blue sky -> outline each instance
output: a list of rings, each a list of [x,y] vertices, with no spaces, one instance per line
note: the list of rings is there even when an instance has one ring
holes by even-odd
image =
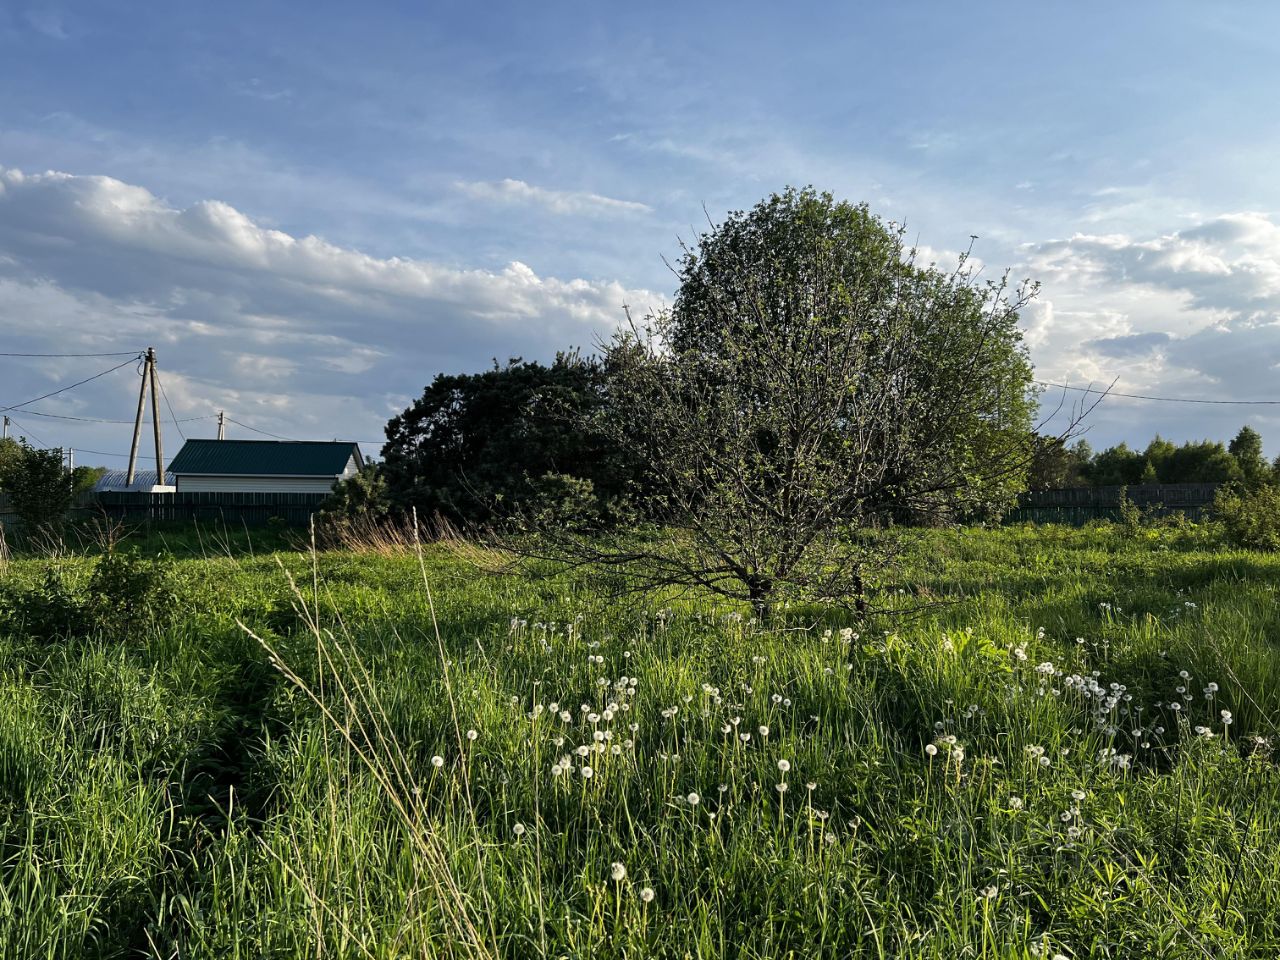
[[[258,429],[289,436],[379,439],[382,425],[440,371],[469,371],[514,354],[546,359],[563,346],[589,346],[632,308],[660,306],[674,291],[665,263],[702,224],[790,184],[812,184],[905,222],[941,261],[979,235],[975,251],[993,273],[1007,266],[1043,282],[1041,297],[1024,317],[1027,342],[1043,379],[1116,384],[1123,391],[1221,399],[1280,399],[1280,179],[1273,174],[1280,151],[1280,8],[1268,3],[880,4],[632,4],[10,3],[0,5],[0,352],[112,351],[154,344],[179,417],[221,410]],[[1192,407],[1110,399],[1094,415],[1088,438],[1097,447],[1123,439],[1228,437],[1246,420],[1280,453],[1280,407]],[[0,359],[0,407],[105,368],[108,362]],[[128,418],[136,381],[127,370],[28,408],[68,416]],[[43,441],[111,452],[127,450],[129,428],[13,413]]]

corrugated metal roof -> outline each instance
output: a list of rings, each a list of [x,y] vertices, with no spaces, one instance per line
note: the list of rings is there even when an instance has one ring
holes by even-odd
[[[189,439],[169,465],[169,470],[174,474],[258,476],[300,476],[335,477],[342,474],[353,454],[358,466],[364,462],[355,442],[305,442],[260,440],[225,440]]]
[[[157,474],[155,470],[137,470],[133,485],[127,484],[127,470],[116,470],[112,469],[105,472],[95,483],[93,488],[94,492],[121,491],[150,491],[157,483]],[[173,474],[166,471],[165,485],[173,486],[174,482]]]

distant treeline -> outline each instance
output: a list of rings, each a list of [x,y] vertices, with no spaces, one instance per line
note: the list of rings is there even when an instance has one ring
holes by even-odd
[[[1080,440],[1069,446],[1052,439],[1042,439],[1030,478],[1030,488],[1034,490],[1150,484],[1222,483],[1240,481],[1252,487],[1280,481],[1280,458],[1269,464],[1263,455],[1262,438],[1254,428],[1245,425],[1228,444],[1211,440],[1191,441],[1179,445],[1157,436],[1141,451],[1122,443],[1095,453],[1086,440]]]

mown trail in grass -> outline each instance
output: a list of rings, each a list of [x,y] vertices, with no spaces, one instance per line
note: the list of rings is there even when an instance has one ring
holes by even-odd
[[[440,640],[415,556],[299,555],[182,560],[182,611],[171,626],[115,640],[94,634],[36,641],[12,615],[0,625],[0,956],[997,957],[1276,957],[1280,952],[1280,779],[1270,753],[1280,706],[1276,557],[1217,551],[1195,534],[1044,529],[924,533],[888,596],[902,605],[939,604],[916,618],[872,627],[796,609],[784,629],[760,629],[730,608],[691,598],[660,604],[601,600],[586,583],[490,578],[439,547],[425,556]],[[10,591],[39,580],[44,564],[21,560],[3,574]],[[284,569],[293,575],[310,612],[296,612]],[[88,561],[66,560],[73,581]]]

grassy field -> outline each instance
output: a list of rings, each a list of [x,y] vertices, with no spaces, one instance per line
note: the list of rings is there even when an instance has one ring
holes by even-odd
[[[1280,953],[1280,779],[1271,752],[1280,710],[1280,558],[1221,550],[1202,532],[1041,529],[924,533],[889,595],[904,605],[937,604],[911,619],[864,624],[800,609],[765,630],[734,609],[695,597],[604,602],[586,583],[490,577],[444,547],[413,555],[279,553],[180,559],[173,620],[143,627],[107,610],[95,624],[50,631],[49,561],[15,560],[0,575],[11,604],[0,620],[0,956],[7,957],[1002,957],[1277,957]],[[72,592],[90,576],[91,559],[58,560]]]

